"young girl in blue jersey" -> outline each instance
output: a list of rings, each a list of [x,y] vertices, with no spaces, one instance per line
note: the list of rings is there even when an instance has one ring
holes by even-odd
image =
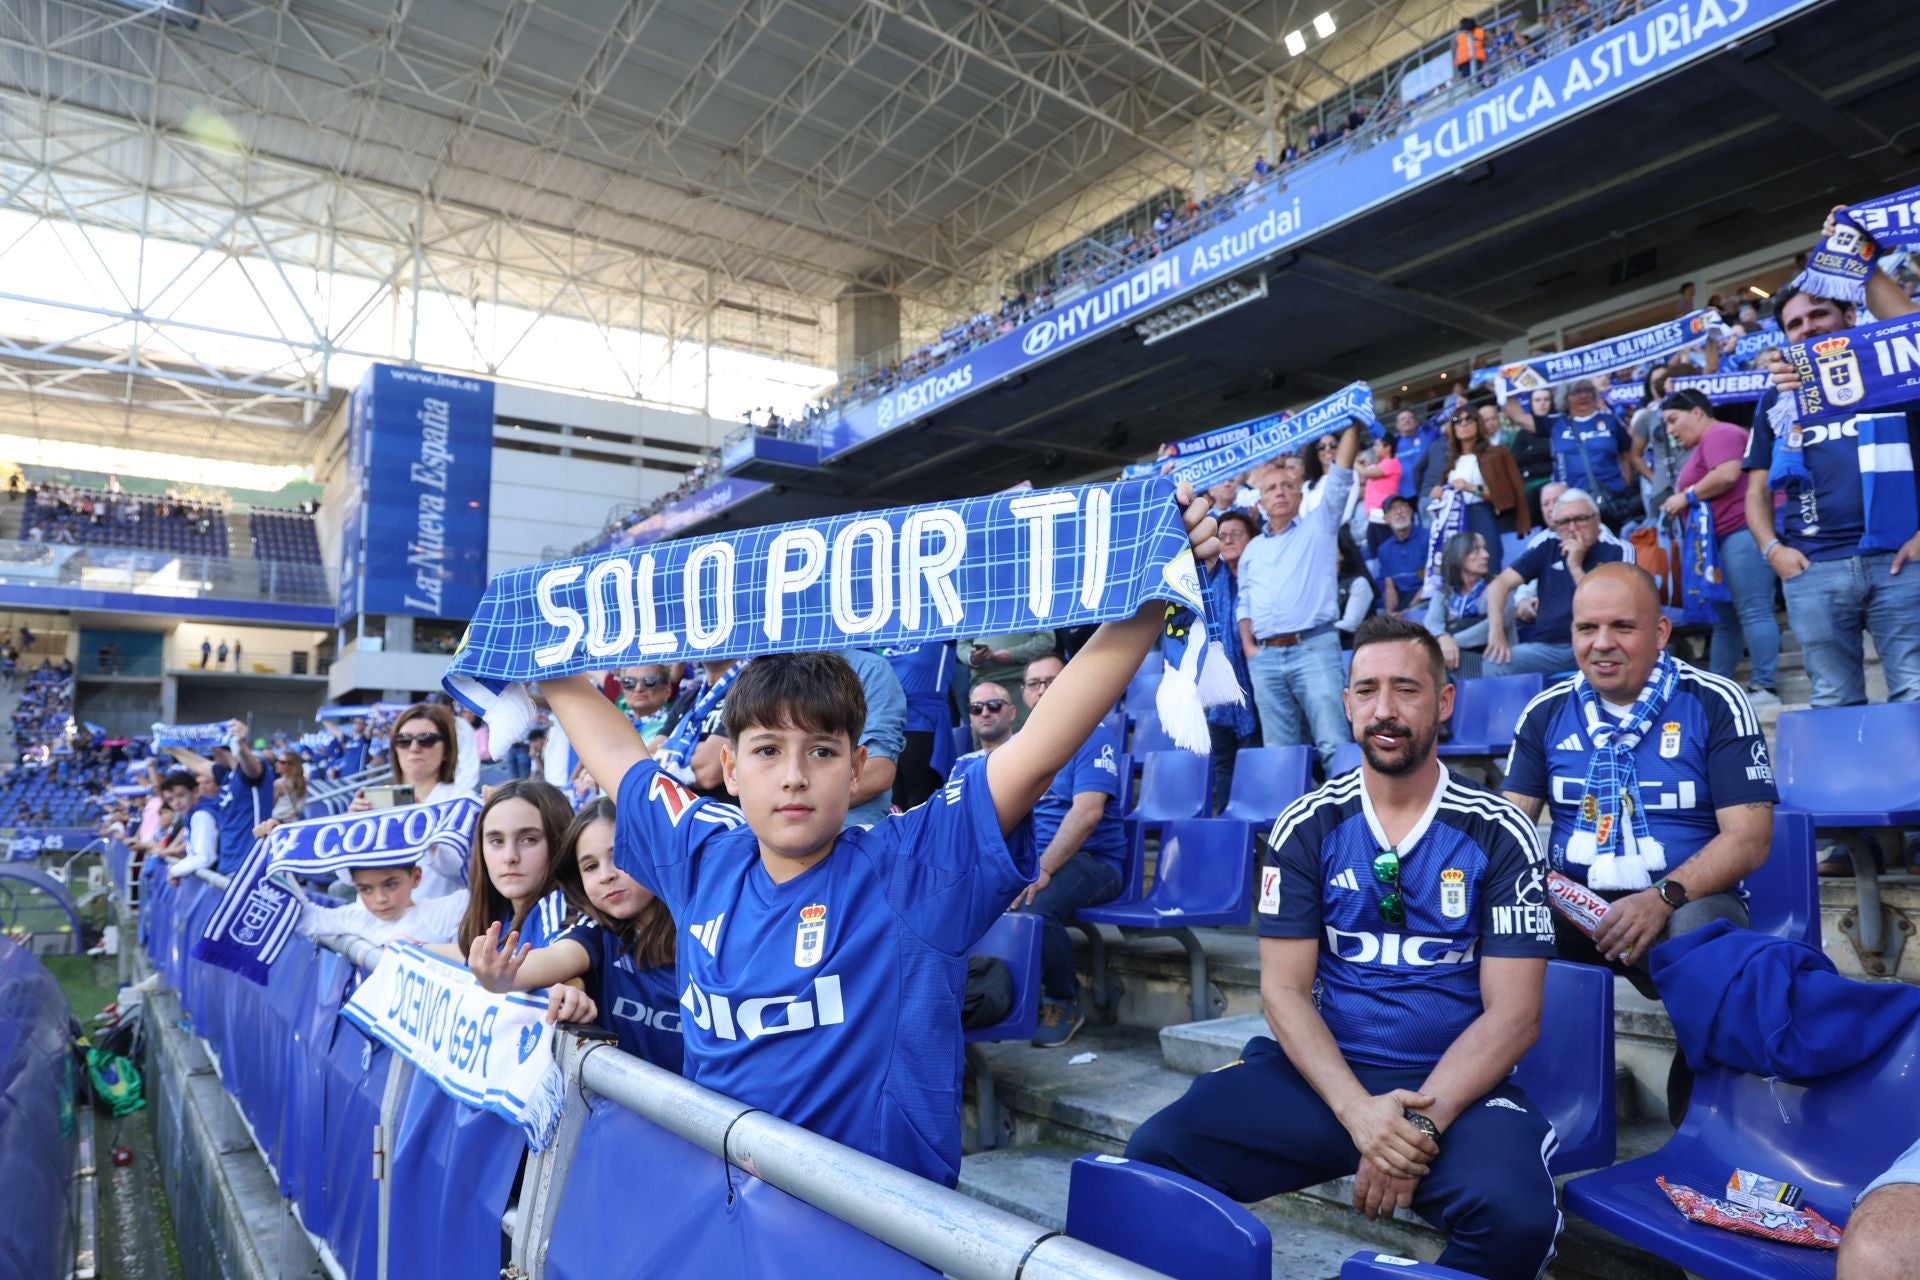
[[[960,768],[936,795],[911,811],[842,830],[867,758],[859,743],[867,713],[861,683],[845,659],[830,652],[756,657],[741,670],[726,697],[721,771],[738,807],[698,796],[654,764],[627,717],[584,675],[543,682],[540,689],[593,777],[617,798],[615,862],[662,901],[691,938],[677,947],[686,1077],[706,1087],[946,1186],[958,1182],[965,954],[1036,875],[1037,855],[1028,818],[1033,806],[1125,689],[1164,630],[1166,607],[1157,603],[1099,629],[1063,671],[1017,737],[979,763]],[[1219,549],[1206,505],[1182,489],[1195,554],[1209,558]]]
[[[555,876],[570,898],[587,904],[584,916],[539,950],[518,943],[517,935],[508,932],[502,947],[495,924],[472,948],[469,965],[480,985],[498,993],[555,988],[548,1021],[594,1022],[617,1037],[620,1049],[677,1073],[682,1067],[682,1052],[675,967],[675,923],[662,902],[615,865],[615,806],[604,795],[579,812],[568,830]],[[583,981],[584,994],[574,997],[563,984]]]
[[[561,848],[572,817],[571,807],[557,788],[536,779],[514,779],[494,789],[479,813],[470,857],[468,905],[457,938],[457,950],[447,957],[465,964],[478,938],[516,932],[529,946],[542,947],[562,930],[575,910],[555,878],[555,855]]]

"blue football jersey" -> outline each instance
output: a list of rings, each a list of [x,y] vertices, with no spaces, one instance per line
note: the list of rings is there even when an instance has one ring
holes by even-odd
[[[1391,889],[1374,875],[1375,858],[1389,848],[1364,789],[1364,769],[1338,777],[1287,808],[1270,834],[1260,881],[1258,920],[1261,936],[1321,940],[1313,993],[1315,1004],[1344,1057],[1355,1063],[1427,1070],[1483,1011],[1478,969],[1485,956],[1530,958],[1554,955],[1554,931],[1544,885],[1545,864],[1533,825],[1510,801],[1444,770],[1426,814],[1398,845],[1405,923],[1392,925],[1380,914],[1380,902]]]
[[[682,1070],[683,1052],[676,971],[671,963],[640,970],[615,933],[588,919],[581,919],[560,934],[558,940],[572,940],[586,951],[591,968],[586,980],[587,991],[598,1007],[597,1025],[616,1036],[619,1049],[677,1074]]]
[[[1858,544],[1866,529],[1860,457],[1859,423],[1867,418],[1894,416],[1890,414],[1867,414],[1802,427],[1803,459],[1814,484],[1788,486],[1783,505],[1777,509],[1777,528],[1781,541],[1815,561],[1848,558],[1858,554]],[[1768,386],[1755,406],[1743,469],[1766,472],[1771,465],[1775,439],[1768,412],[1779,396],[1777,390]],[[1920,442],[1920,412],[1905,412],[1909,437]],[[1909,478],[1920,482],[1920,474]]]
[[[1108,862],[1124,872],[1127,841],[1119,812],[1119,750],[1116,736],[1104,724],[1099,726],[1055,777],[1032,811],[1035,846],[1044,853],[1071,807],[1076,793],[1099,793],[1108,797],[1100,820],[1081,846],[1081,851]]]
[[[1548,436],[1556,479],[1595,495],[1602,491],[1617,492],[1627,486],[1618,455],[1631,449],[1631,435],[1613,413],[1603,410],[1582,419],[1560,412],[1535,421],[1537,429]]]
[[[696,796],[646,760],[625,775],[617,799],[615,863],[664,901],[684,932],[677,950],[686,1078],[951,1188],[958,1181],[965,954],[1035,874],[1031,821],[1003,837],[982,768],[964,768],[927,802],[906,813],[843,831],[830,855],[786,882],[775,884],[761,864],[757,840],[737,808]]]
[[[216,815],[220,831],[219,872],[229,875],[236,873],[255,843],[254,828],[271,817],[274,804],[274,772],[262,758],[259,777],[249,780],[237,764],[222,774],[215,766],[221,792]]]
[[[520,927],[520,943],[537,949],[548,945],[564,932],[574,913],[563,891],[556,889],[533,905]],[[502,919],[504,939],[504,927],[511,921]]]
[[[907,698],[906,729],[911,732],[945,731],[951,724],[948,690],[954,658],[951,643],[931,642],[888,646],[875,650],[891,666]]]
[[[1642,803],[1651,833],[1665,848],[1668,872],[1674,870],[1719,834],[1716,809],[1757,802],[1778,802],[1766,737],[1745,694],[1735,682],[1680,662],[1678,682],[1663,715],[1633,753]],[[1577,826],[1592,746],[1574,690],[1573,679],[1551,685],[1528,704],[1518,720],[1502,786],[1506,792],[1546,800],[1553,821],[1548,854],[1555,869],[1584,884],[1588,867],[1567,862],[1565,845]]]

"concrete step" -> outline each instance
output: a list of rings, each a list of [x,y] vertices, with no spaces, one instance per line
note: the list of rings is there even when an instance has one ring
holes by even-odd
[[[1022,1043],[984,1046],[1000,1104],[1012,1117],[1013,1151],[1041,1146],[1073,1152],[1100,1151],[1119,1154],[1140,1123],[1182,1095],[1193,1077],[1169,1067],[1161,1056],[1158,1034],[1137,1027],[1089,1027],[1063,1049],[1037,1049]],[[1284,1222],[1286,1232],[1299,1231],[1300,1248],[1311,1265],[1284,1275],[1315,1274],[1328,1249],[1375,1248],[1433,1261],[1443,1244],[1440,1235],[1407,1212],[1369,1223],[1351,1209],[1352,1179],[1347,1177],[1260,1203],[1255,1209],[1265,1220]],[[1678,1275],[1670,1267],[1577,1219],[1569,1219],[1551,1276],[1587,1280],[1635,1280]],[[1001,1175],[988,1175],[1001,1161],[1016,1162],[1010,1153],[969,1154],[962,1170],[962,1188],[986,1198]],[[1663,1122],[1629,1126],[1621,1135],[1622,1159],[1654,1149],[1671,1134]],[[1010,1210],[1036,1216],[1016,1200],[1035,1194],[1034,1204],[1058,1204],[1065,1196],[1065,1168],[1054,1168],[1059,1187],[1042,1195],[1029,1188],[999,1186]],[[1086,1052],[1095,1058],[1075,1067],[1070,1059]],[[968,1104],[967,1133],[974,1132],[973,1107]],[[969,1168],[982,1171],[969,1185]]]

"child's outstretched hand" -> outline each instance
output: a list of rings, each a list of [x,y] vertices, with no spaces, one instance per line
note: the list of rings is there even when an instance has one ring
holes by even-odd
[[[1189,535],[1190,545],[1196,558],[1202,561],[1211,561],[1220,553],[1216,522],[1209,513],[1212,505],[1211,499],[1204,493],[1196,495],[1190,482],[1182,481],[1177,487],[1177,499],[1183,508],[1183,520]]]
[[[519,945],[519,934],[517,930],[508,933],[503,947],[498,939],[502,925],[495,921],[484,934],[474,939],[467,960],[469,969],[480,986],[497,994],[503,994],[514,990],[514,979],[532,949],[531,945]]]
[[[549,1024],[568,1023],[591,1023],[597,1021],[597,1004],[583,991],[568,984],[557,984],[548,989],[549,1003],[545,1018]]]

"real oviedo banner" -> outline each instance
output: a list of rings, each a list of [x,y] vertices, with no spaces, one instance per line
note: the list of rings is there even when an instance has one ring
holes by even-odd
[[[342,540],[340,611],[343,618],[357,612],[458,619],[470,618],[485,587],[493,421],[493,384],[479,379],[376,364],[353,393],[350,410],[349,495]]]

